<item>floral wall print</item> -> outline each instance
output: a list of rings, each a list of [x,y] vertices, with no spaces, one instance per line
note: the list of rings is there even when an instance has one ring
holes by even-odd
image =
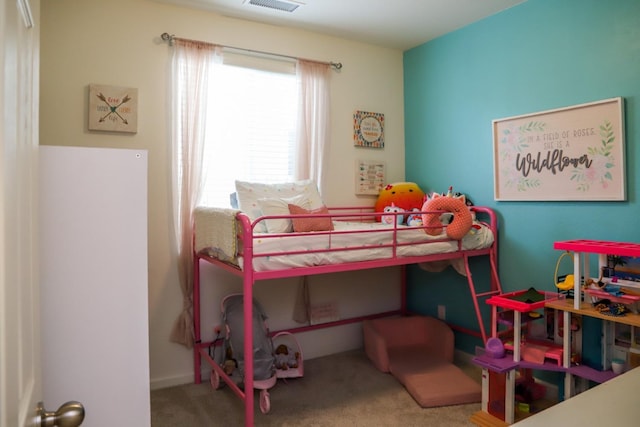
[[[622,97],[503,119],[493,120],[494,150],[494,195],[496,200],[626,200],[625,181],[623,102]]]

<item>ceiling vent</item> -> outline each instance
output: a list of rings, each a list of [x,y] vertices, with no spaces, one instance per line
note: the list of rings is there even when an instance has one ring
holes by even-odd
[[[268,8],[282,11],[291,12],[295,11],[299,6],[305,4],[301,1],[287,0],[249,0],[245,2],[251,5],[260,6]]]

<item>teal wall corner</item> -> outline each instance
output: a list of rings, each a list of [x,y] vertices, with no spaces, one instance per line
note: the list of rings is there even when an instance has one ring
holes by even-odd
[[[560,253],[553,249],[553,242],[571,239],[592,239],[632,242],[640,242],[640,228],[637,223],[640,206],[636,195],[639,184],[638,163],[640,77],[640,2],[636,0],[529,0],[524,3],[410,50],[404,53],[406,166],[406,180],[415,182],[426,192],[444,192],[449,186],[468,195],[474,203],[495,209],[499,219],[499,274],[505,292],[534,287],[540,290],[554,291],[554,269]],[[611,202],[595,201],[566,201],[510,202],[493,200],[493,147],[492,120],[570,106],[621,96],[624,100],[626,182],[627,200]],[[436,314],[437,304],[447,304],[448,321],[464,325],[474,323],[465,298],[471,298],[463,278],[457,277],[455,273],[426,273],[415,268],[409,276],[409,305],[418,312]],[[489,280],[488,271],[474,272],[474,281],[485,285]]]

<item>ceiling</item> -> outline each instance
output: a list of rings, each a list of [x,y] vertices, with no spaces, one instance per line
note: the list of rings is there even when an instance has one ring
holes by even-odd
[[[406,50],[509,8],[527,0],[266,0],[289,4],[302,3],[294,12],[287,12],[250,4],[248,0],[157,0],[155,1],[211,11],[226,16],[277,25],[294,27],[391,48]]]

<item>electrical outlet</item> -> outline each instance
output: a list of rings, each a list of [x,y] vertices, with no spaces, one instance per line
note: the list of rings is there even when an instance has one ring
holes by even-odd
[[[446,307],[443,305],[438,305],[437,310],[437,314],[439,319],[444,320],[446,319]]]

